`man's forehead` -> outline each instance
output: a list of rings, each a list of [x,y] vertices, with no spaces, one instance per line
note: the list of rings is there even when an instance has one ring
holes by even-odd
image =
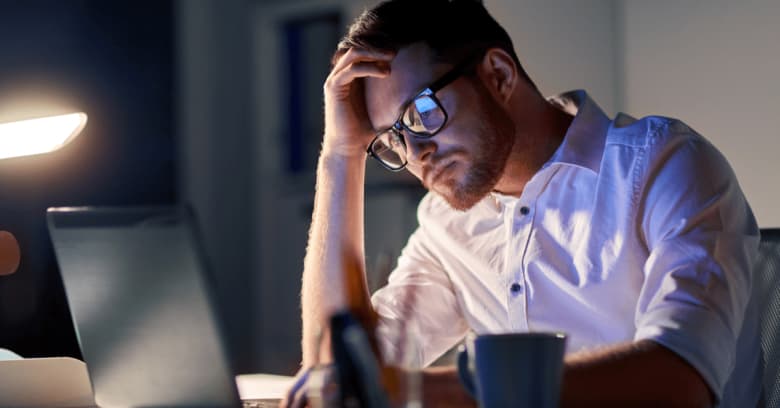
[[[366,107],[373,126],[377,130],[389,127],[397,119],[401,105],[435,79],[435,72],[430,49],[423,44],[414,44],[400,49],[392,61],[390,66],[391,72],[387,78],[365,78],[365,91]]]

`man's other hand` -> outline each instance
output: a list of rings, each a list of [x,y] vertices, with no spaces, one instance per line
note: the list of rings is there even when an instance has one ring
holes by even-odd
[[[336,376],[335,367],[332,365],[321,365],[314,367],[303,367],[296,375],[292,386],[281,402],[280,407],[285,408],[299,408],[309,406],[311,400],[319,400],[314,405],[323,407],[338,406],[338,386],[335,380]]]

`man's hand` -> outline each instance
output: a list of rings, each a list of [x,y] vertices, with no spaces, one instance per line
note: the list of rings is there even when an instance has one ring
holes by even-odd
[[[335,381],[336,376],[335,367],[332,365],[324,365],[311,368],[302,368],[296,376],[292,386],[281,402],[280,408],[300,408],[312,405],[329,407],[338,405],[338,394],[337,385]]]
[[[302,367],[296,375],[294,379],[293,384],[280,403],[280,407],[283,408],[303,407],[307,405],[306,395],[306,388],[309,375],[311,368],[309,367]]]
[[[323,154],[335,154],[350,157],[360,154],[364,154],[374,132],[366,111],[364,98],[362,78],[368,77],[385,78],[390,74],[390,63],[395,53],[352,49],[348,50],[337,62],[325,82],[324,88],[325,110],[325,132],[323,144]]]
[[[322,365],[315,368],[302,368],[296,376],[292,386],[281,403],[280,408],[299,408],[309,406],[336,406],[340,404],[339,386],[336,380],[336,365]],[[383,388],[391,407],[401,407],[409,405],[411,398],[417,398],[421,395],[420,382],[408,380],[410,375],[422,375],[418,372],[411,372],[398,367],[384,365],[382,369]],[[429,396],[429,401],[425,401],[424,406],[437,407],[447,407],[453,401],[452,396],[454,390],[450,388],[435,387],[442,383],[437,374],[432,384],[432,392]],[[414,391],[408,388],[411,385],[415,387]],[[464,390],[463,395],[467,395]]]

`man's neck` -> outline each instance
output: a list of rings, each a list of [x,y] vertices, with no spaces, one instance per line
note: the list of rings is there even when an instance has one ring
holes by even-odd
[[[572,116],[556,108],[545,100],[540,97],[532,99],[532,105],[518,105],[523,108],[517,112],[516,141],[506,165],[504,173],[494,190],[500,193],[520,197],[527,183],[553,155],[561,144],[572,121]]]

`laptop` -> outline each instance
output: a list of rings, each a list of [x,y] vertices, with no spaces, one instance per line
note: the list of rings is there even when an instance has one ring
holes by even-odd
[[[207,269],[192,212],[187,206],[166,207],[73,207],[51,208],[47,211],[48,226],[59,265],[78,340],[87,366],[97,406],[106,407],[233,407],[242,405],[226,349],[226,344],[211,291]],[[272,407],[279,403],[277,399],[245,400],[243,406]]]

